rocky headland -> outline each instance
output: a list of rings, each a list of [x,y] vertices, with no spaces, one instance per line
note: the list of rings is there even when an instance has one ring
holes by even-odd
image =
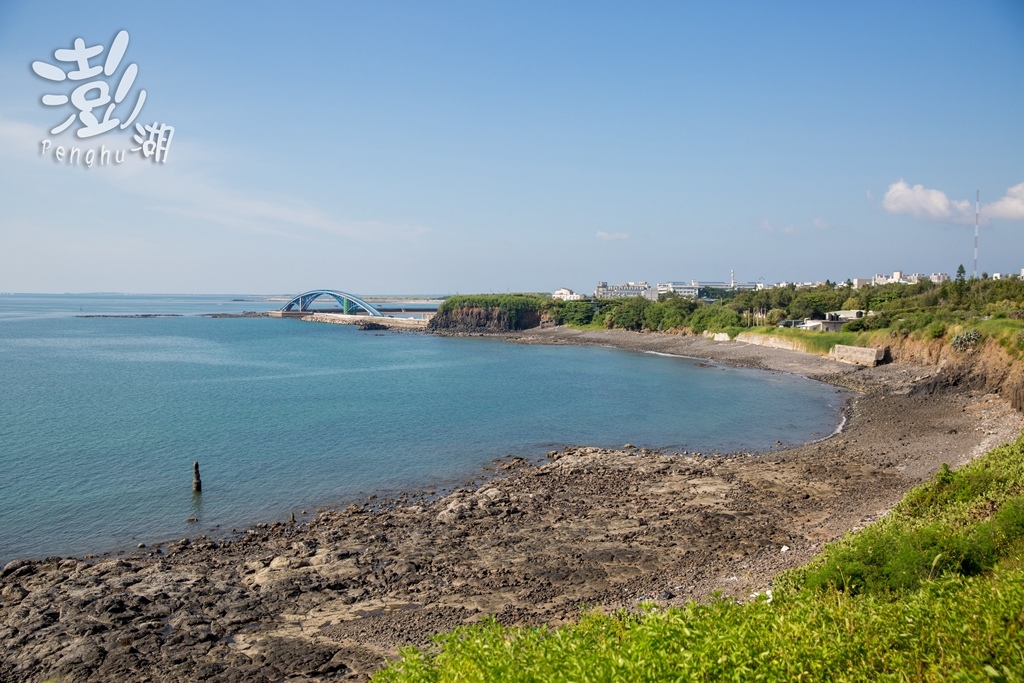
[[[674,604],[720,591],[741,599],[767,587],[778,572],[808,561],[824,543],[883,516],[906,490],[930,476],[945,462],[955,466],[1021,433],[1024,418],[974,373],[921,358],[870,368],[845,365],[807,354],[690,337],[620,332],[580,332],[558,328],[510,335],[510,342],[613,345],[805,375],[858,392],[847,407],[844,431],[824,441],[757,454],[660,453],[629,447],[606,449],[581,446],[550,453],[539,462],[511,459],[499,462],[473,482],[439,496],[413,491],[391,500],[370,499],[291,523],[264,524],[232,537],[183,539],[113,556],[11,562],[0,573],[0,681],[278,681],[364,680],[404,644],[426,645],[433,633],[492,615],[504,623],[557,624],[576,618],[584,607],[631,609],[644,599]]]

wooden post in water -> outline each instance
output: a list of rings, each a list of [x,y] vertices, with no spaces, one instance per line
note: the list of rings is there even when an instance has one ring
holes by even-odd
[[[194,492],[198,493],[202,491],[202,484],[200,476],[199,467],[198,461],[194,461],[193,468],[193,479],[192,488]]]

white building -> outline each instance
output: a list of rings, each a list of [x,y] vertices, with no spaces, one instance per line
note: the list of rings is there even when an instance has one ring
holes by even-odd
[[[909,282],[905,277],[903,271],[897,270],[893,272],[892,276],[888,276],[883,274],[876,274],[873,279],[873,285],[899,284],[906,284]]]
[[[640,296],[652,300],[657,300],[657,290],[644,281],[638,282],[631,282],[621,285],[613,285],[609,286],[606,281],[600,281],[597,285],[594,296],[600,299],[629,298]]]
[[[563,288],[557,290],[552,294],[552,298],[557,300],[572,301],[585,299],[582,294],[578,294],[569,289]]]
[[[694,283],[675,282],[657,283],[657,295],[673,293],[683,297],[696,298],[699,294],[699,286]]]

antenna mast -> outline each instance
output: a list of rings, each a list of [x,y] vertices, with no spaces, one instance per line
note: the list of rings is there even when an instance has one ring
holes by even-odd
[[[975,225],[974,248],[974,270],[973,277],[977,280],[978,274],[978,238],[980,190],[976,190],[976,202]]]

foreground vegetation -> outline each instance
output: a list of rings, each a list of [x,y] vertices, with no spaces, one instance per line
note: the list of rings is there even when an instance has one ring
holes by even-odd
[[[829,547],[810,565],[781,576],[774,591],[743,604],[726,599],[665,609],[650,605],[640,613],[588,614],[576,624],[560,628],[506,628],[493,620],[436,637],[437,646],[427,652],[412,649],[374,677],[374,681],[399,682],[441,681],[790,680],[813,681],[1024,681],[1024,436],[1016,442],[996,449],[957,472],[944,467],[933,480],[914,490],[882,521]]]

